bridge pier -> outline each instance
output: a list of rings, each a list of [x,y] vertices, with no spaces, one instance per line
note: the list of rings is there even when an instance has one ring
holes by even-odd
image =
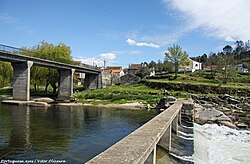
[[[85,74],[84,87],[86,89],[98,89],[102,88],[101,81],[101,74]]]
[[[13,71],[13,99],[16,100],[29,101],[30,99],[30,68],[32,67],[33,63],[32,61],[29,61],[25,62],[14,62],[12,63]]]
[[[58,99],[61,100],[65,100],[69,99],[68,100],[72,98],[73,96],[73,77],[75,70],[73,69],[60,69],[58,70],[59,72],[59,84]]]

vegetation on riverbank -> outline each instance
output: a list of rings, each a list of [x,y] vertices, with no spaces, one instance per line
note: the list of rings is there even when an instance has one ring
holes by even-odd
[[[136,102],[141,102],[144,104],[154,104],[158,102],[159,100],[163,95],[164,94],[160,91],[162,90],[153,89],[142,84],[139,84],[135,85],[119,85],[109,86],[103,89],[95,90],[86,90],[82,92],[79,92],[75,93],[75,97],[77,101],[82,103],[103,104],[120,104]]]

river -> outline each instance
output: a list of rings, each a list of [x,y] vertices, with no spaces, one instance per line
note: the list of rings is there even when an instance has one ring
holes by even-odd
[[[68,163],[83,163],[87,161],[103,151],[157,115],[157,111],[137,110],[113,109],[107,109],[88,107],[55,107],[43,108],[23,106],[5,105],[0,105],[0,159],[9,160],[64,160]],[[202,125],[182,122],[183,125],[178,127],[182,134],[177,135],[172,132],[172,143],[171,156],[162,149],[157,149],[157,164],[174,163],[192,163],[203,164],[216,163],[221,164],[226,163],[230,164],[243,163],[250,163],[250,131],[244,130],[236,130],[214,124],[208,124]],[[186,140],[191,137],[195,140]]]
[[[42,160],[47,160],[51,159],[56,160],[66,160],[67,163],[83,163],[100,153],[154,117],[158,113],[154,111],[140,110],[110,109],[105,109],[89,107],[50,107],[46,109],[44,108],[8,105],[0,104],[0,159],[19,160],[33,160],[37,159]]]

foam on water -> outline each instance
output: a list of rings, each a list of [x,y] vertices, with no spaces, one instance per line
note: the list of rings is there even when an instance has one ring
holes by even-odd
[[[193,155],[194,163],[203,164],[220,164],[225,163],[229,164],[246,163],[250,164],[250,131],[244,130],[239,130],[233,129],[223,126],[219,126],[216,124],[208,124],[202,125],[194,124],[194,153]]]

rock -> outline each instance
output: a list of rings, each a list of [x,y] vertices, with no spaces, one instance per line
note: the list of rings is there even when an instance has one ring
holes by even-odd
[[[141,78],[131,74],[127,74],[121,77],[121,84],[138,84],[140,82]]]
[[[207,101],[201,100],[200,99],[200,103],[203,104],[207,104]]]
[[[237,128],[236,125],[235,125],[232,123],[228,121],[219,121],[219,123],[228,127],[236,129]]]
[[[196,121],[201,124],[202,124],[212,121],[212,122],[223,121],[230,121],[231,123],[231,119],[224,114],[224,113],[213,108],[204,108],[201,110],[202,109],[195,110],[197,111],[196,115],[199,115],[198,119],[197,117],[194,118],[197,118]]]
[[[155,108],[158,109],[166,109],[167,108],[176,101],[178,100],[174,97],[172,96],[168,96],[166,97],[161,98],[159,102]]]
[[[222,106],[221,111],[226,112],[231,111],[229,108],[223,107]]]
[[[233,104],[239,104],[240,102],[240,101],[232,98],[228,98],[227,102],[228,100],[228,103]]]
[[[238,128],[245,129],[249,127],[245,124],[243,123],[238,123],[236,125]]]
[[[172,96],[171,96],[167,96],[165,99],[165,101],[170,102],[174,102],[178,100],[174,97]]]
[[[172,95],[166,90],[164,90],[163,93],[164,96],[167,96]]]
[[[197,95],[193,94],[191,94],[190,97],[195,100],[198,100],[199,98]]]
[[[232,97],[228,94],[223,94],[225,95],[221,98],[224,100],[228,100],[226,99],[230,98]]]
[[[33,99],[33,101],[38,102],[44,102],[49,103],[53,103],[56,101],[52,99],[47,97],[43,97],[41,98],[37,98]]]

